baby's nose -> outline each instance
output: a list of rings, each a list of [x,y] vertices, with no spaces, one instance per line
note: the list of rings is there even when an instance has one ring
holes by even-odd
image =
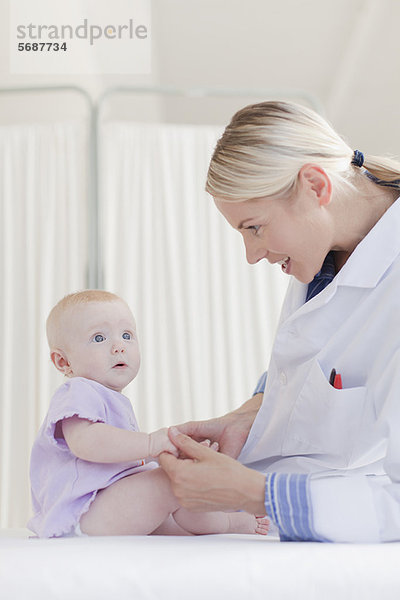
[[[112,352],[115,354],[120,352],[124,352],[125,350],[123,343],[117,343],[119,344],[114,344],[112,347]]]

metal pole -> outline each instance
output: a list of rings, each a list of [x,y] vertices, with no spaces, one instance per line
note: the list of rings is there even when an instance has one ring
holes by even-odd
[[[191,98],[222,97],[243,97],[254,96],[262,98],[281,97],[304,100],[319,114],[324,115],[324,107],[318,98],[314,95],[302,89],[288,88],[262,88],[246,89],[224,88],[177,88],[169,86],[118,86],[108,89],[100,96],[97,102],[97,106],[100,107],[106,99],[115,94],[126,94],[130,93],[141,94],[153,94],[173,96],[181,96]]]

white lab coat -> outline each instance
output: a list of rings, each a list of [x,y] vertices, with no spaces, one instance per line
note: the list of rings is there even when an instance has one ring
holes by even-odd
[[[271,358],[263,402],[246,443],[239,458],[243,463],[262,472],[298,472],[311,474],[310,491],[315,531],[319,536],[335,541],[385,541],[400,540],[400,201],[396,201],[356,248],[342,269],[325,289],[305,304],[306,285],[292,278],[284,304]],[[328,383],[332,367],[342,376],[343,389],[335,389]]]

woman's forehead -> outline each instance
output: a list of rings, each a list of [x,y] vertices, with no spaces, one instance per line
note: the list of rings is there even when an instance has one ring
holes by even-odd
[[[233,226],[238,229],[242,228],[247,220],[260,218],[264,215],[266,210],[273,205],[273,199],[269,197],[262,197],[264,198],[259,198],[235,202],[229,201],[222,198],[214,198],[214,201],[217,208],[228,221]]]

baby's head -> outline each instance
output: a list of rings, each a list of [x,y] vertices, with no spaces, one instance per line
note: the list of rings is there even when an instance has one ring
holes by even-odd
[[[127,304],[115,294],[100,290],[86,290],[66,296],[55,305],[48,317],[46,327],[51,359],[57,369],[69,377],[84,377],[98,382],[119,392],[135,378],[140,365],[140,355],[136,332],[135,320]]]

